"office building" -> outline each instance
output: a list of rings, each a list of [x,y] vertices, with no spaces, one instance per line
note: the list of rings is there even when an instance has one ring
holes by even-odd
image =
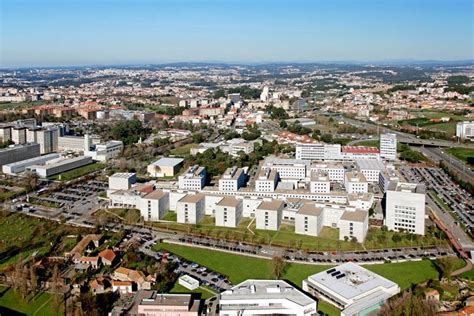
[[[27,167],[27,170],[33,171],[37,173],[40,178],[46,178],[58,174],[72,170],[92,163],[92,158],[83,156],[67,159],[62,159],[59,161],[55,161],[49,164],[41,165],[34,165]]]
[[[355,211],[348,211],[344,212],[340,219],[338,223],[339,233],[339,240],[352,240],[354,237],[359,243],[364,241],[368,231],[368,211],[357,210]]]
[[[310,193],[329,193],[330,191],[330,183],[329,176],[323,172],[319,172],[313,171],[312,173],[311,171],[310,189]]]
[[[425,235],[425,187],[422,185],[414,183],[397,183],[388,188],[386,192],[385,211],[385,224],[389,230],[399,231],[401,230],[412,233],[421,235]]]
[[[123,141],[116,141],[112,140],[107,142],[94,145],[90,145],[92,141],[89,135],[85,135],[85,141],[89,146],[86,145],[89,150],[84,150],[84,156],[90,156],[93,160],[98,161],[105,162],[110,159],[116,158],[122,153],[123,147]]]
[[[144,219],[146,221],[158,221],[165,216],[169,209],[169,193],[160,190],[156,190],[152,192],[143,196],[140,200],[140,214]]]
[[[199,280],[196,279],[186,274],[182,275],[178,278],[178,284],[192,291],[198,288],[200,284]]]
[[[11,133],[11,126],[9,125],[0,125],[0,143],[6,143],[10,141],[12,136]]]
[[[307,235],[312,236],[319,236],[321,230],[323,226],[323,216],[324,208],[316,206],[312,203],[305,203],[297,212],[295,215],[295,233]]]
[[[204,167],[200,167],[196,165],[188,168],[178,179],[178,183],[179,189],[188,190],[201,190],[205,186],[206,180],[206,171]]]
[[[284,206],[283,201],[275,199],[271,201],[263,201],[257,208],[255,212],[256,218],[256,228],[264,230],[278,230],[280,226],[282,218],[282,213]]]
[[[306,178],[309,173],[310,169],[309,167],[310,165],[308,161],[293,159],[283,159],[271,157],[267,157],[262,166],[262,170],[270,170],[278,172],[279,178],[286,179],[291,179],[302,180]]]
[[[25,171],[27,167],[44,164],[51,160],[59,158],[61,156],[58,154],[48,154],[46,155],[32,158],[12,163],[3,165],[2,168],[3,173],[12,175],[16,175]]]
[[[307,316],[317,314],[317,302],[303,292],[282,280],[247,280],[219,294],[219,314],[223,316],[277,315],[284,315]]]
[[[238,199],[230,196],[226,196],[217,203],[215,207],[215,226],[232,227],[236,228],[242,218],[243,204],[242,199]]]
[[[320,299],[327,301],[341,310],[341,316],[365,315],[374,314],[391,297],[399,293],[400,289],[397,284],[378,275],[352,262],[348,262],[338,266],[310,276],[303,281],[303,290]]]
[[[457,123],[456,128],[456,137],[457,137],[461,140],[473,140],[474,138],[474,121],[463,121],[465,122],[461,122]]]
[[[341,144],[309,143],[297,143],[295,151],[295,158],[305,160],[341,160]]]
[[[197,194],[189,194],[180,199],[177,203],[176,211],[177,215],[177,223],[193,224],[197,224],[201,221],[205,214],[205,195],[199,193]]]
[[[110,190],[126,190],[130,189],[132,185],[136,183],[136,174],[134,173],[116,173],[108,177],[109,189]]]
[[[385,167],[383,163],[379,160],[357,160],[356,162],[356,166],[357,170],[361,172],[369,183],[378,183],[379,181],[379,177],[380,173],[384,171]]]
[[[25,144],[12,145],[6,148],[0,149],[0,166],[36,157],[40,156],[40,148],[39,144],[35,143],[29,143]]]
[[[23,144],[27,143],[27,136],[26,134],[27,128],[23,126],[16,126],[11,129],[11,140],[16,144]]]
[[[342,164],[343,163],[325,163],[321,164],[312,164],[311,167],[311,172],[321,172],[327,174],[328,177],[331,182],[345,183],[344,182],[345,169]]]
[[[231,167],[226,170],[219,181],[219,191],[237,191],[241,187],[245,185],[246,180],[247,176],[246,172],[247,168],[243,168]]]
[[[258,192],[274,192],[277,186],[277,185],[279,178],[278,174],[276,170],[269,170],[271,169],[263,170],[264,169],[260,170],[259,174],[255,181],[255,191]]]
[[[344,185],[347,192],[348,193],[367,193],[368,191],[368,183],[363,173],[355,171],[353,172],[348,172],[345,174],[345,178]]]
[[[391,160],[396,160],[397,156],[397,135],[393,133],[386,133],[380,135],[380,156],[382,159]]]
[[[192,294],[168,294],[158,293],[157,291],[143,290],[137,293],[133,304],[130,310],[126,311],[117,311],[116,315],[134,315],[157,316],[168,316],[172,315],[191,316],[197,316],[201,314],[200,299],[194,299]]]
[[[180,158],[172,158],[164,157],[147,166],[147,170],[151,177],[174,177],[178,172],[183,165],[184,159]]]

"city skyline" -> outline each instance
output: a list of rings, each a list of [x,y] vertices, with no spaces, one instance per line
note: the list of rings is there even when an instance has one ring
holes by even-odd
[[[473,39],[472,2],[463,0],[449,1],[440,0],[434,1],[396,1],[389,3],[373,0],[354,3],[346,0],[328,1],[261,1],[254,3],[247,1],[231,1],[219,2],[211,0],[195,1],[137,1],[132,4],[126,1],[78,1],[63,3],[55,1],[25,1],[2,1],[0,67],[63,66],[143,64],[158,64],[172,62],[213,62],[236,63],[293,62],[364,62],[429,60],[450,61],[473,59]]]

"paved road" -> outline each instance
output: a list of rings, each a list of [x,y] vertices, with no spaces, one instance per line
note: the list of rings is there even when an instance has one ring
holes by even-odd
[[[443,161],[448,165],[450,169],[452,169],[465,181],[472,183],[474,183],[474,173],[472,169],[461,161],[439,148],[432,148],[422,147],[417,149],[420,151],[430,159],[437,163]]]

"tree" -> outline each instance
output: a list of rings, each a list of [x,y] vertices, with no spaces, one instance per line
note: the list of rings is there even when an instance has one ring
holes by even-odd
[[[33,296],[35,296],[37,292],[38,279],[37,276],[35,268],[33,264],[31,264],[29,270],[29,274],[31,290]]]
[[[281,120],[280,123],[280,127],[283,128],[287,128],[288,126],[287,122],[285,120]]]
[[[393,233],[392,240],[393,242],[398,243],[402,240],[401,236],[399,234],[395,233],[394,235]]]
[[[442,277],[448,278],[449,279],[454,269],[454,268],[456,257],[444,257],[437,259],[435,262],[437,266],[441,273]]]
[[[34,172],[29,171],[25,173],[24,178],[24,185],[27,191],[32,191],[36,189],[38,184],[38,175]]]
[[[321,140],[326,143],[332,143],[333,139],[333,138],[332,134],[324,134],[321,136]]]
[[[280,279],[283,274],[284,270],[285,270],[286,264],[285,260],[280,256],[274,256],[272,259],[272,272],[275,279]]]
[[[394,297],[389,300],[383,305],[381,310],[380,315],[406,315],[429,316],[437,314],[437,307],[435,303],[431,300],[426,300],[422,297],[417,296],[411,291],[404,291],[401,295]]]

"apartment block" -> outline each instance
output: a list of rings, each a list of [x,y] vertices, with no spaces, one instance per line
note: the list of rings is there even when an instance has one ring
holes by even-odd
[[[238,199],[230,196],[226,196],[216,205],[215,216],[215,226],[232,227],[237,227],[237,226],[241,219],[242,215],[243,208],[243,204],[242,199]]]
[[[200,194],[188,194],[178,201],[176,210],[177,214],[177,223],[193,224],[197,224],[201,221],[205,214],[205,195],[198,193]]]
[[[264,230],[278,230],[281,224],[282,217],[282,213],[284,206],[284,202],[276,199],[271,201],[264,201],[260,204],[256,210],[256,228]]]

